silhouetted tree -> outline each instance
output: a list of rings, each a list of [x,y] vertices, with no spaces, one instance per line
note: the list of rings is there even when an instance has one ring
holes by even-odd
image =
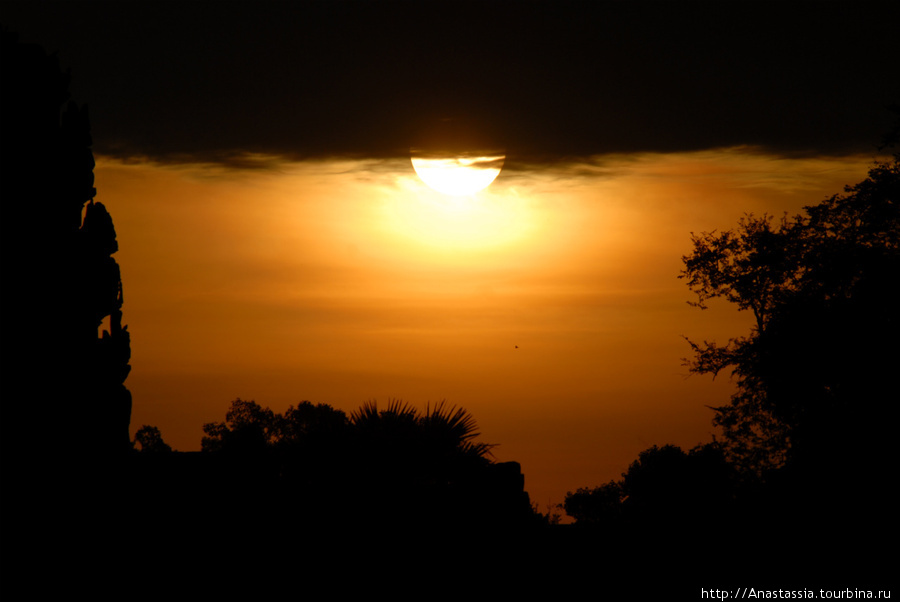
[[[365,403],[349,417],[355,443],[364,461],[373,467],[371,474],[379,474],[379,478],[426,481],[434,483],[448,483],[475,466],[487,464],[492,445],[473,440],[479,435],[474,418],[461,408],[448,407],[442,401],[421,414],[413,407],[398,400],[391,400],[385,409],[379,410],[376,402]]]
[[[239,398],[232,401],[224,422],[207,423],[202,427],[205,434],[201,442],[201,450],[210,452],[223,451],[234,453],[258,452],[265,449],[287,451],[294,451],[341,438],[348,423],[346,414],[326,404],[313,404],[305,400],[296,406],[290,406],[283,415],[261,406],[253,400],[248,401]]]
[[[708,524],[729,508],[733,495],[732,468],[726,462],[720,446],[716,442],[696,447],[687,453],[674,445],[655,446],[643,451],[624,474],[621,483],[624,510],[633,520],[646,526],[673,525],[677,526],[687,524],[696,529],[700,523]]]
[[[349,416],[324,404],[302,403],[281,415],[252,401],[238,399],[233,401],[224,422],[205,424],[202,449],[230,474],[235,484],[229,495],[246,495],[249,488],[266,489],[310,511],[325,508],[361,525],[431,525],[524,523],[533,518],[520,467],[514,462],[495,464],[488,459],[492,445],[475,441],[479,434],[474,418],[466,411],[441,402],[420,412],[409,404],[393,400],[380,410],[375,402],[365,403]]]
[[[629,529],[656,530],[669,530],[677,528],[687,528],[698,530],[712,526],[731,509],[735,493],[734,469],[726,462],[722,448],[717,442],[698,446],[686,453],[675,445],[653,446],[643,451],[622,475],[621,479],[593,488],[584,488],[567,493],[563,506],[568,515],[576,519],[578,524],[616,530],[628,525]]]
[[[238,398],[233,401],[228,411],[224,422],[208,423],[203,426],[204,436],[201,441],[201,450],[210,452],[221,451],[238,454],[261,453],[276,442],[279,418],[270,408],[263,408],[253,400],[247,401]]]
[[[135,444],[140,446],[140,453],[168,453],[172,452],[172,448],[164,442],[159,429],[154,426],[143,425],[135,434]]]
[[[326,404],[314,404],[308,401],[304,401],[295,406],[290,406],[283,415],[275,414],[273,445],[283,456],[283,474],[297,483],[326,482],[334,479],[334,475],[342,470],[348,451],[349,426],[348,419],[345,413]]]
[[[731,367],[739,388],[728,405],[716,408],[715,423],[723,427],[730,456],[743,467],[759,472],[788,463],[805,471],[824,472],[881,463],[887,456],[890,424],[882,416],[898,389],[892,374],[900,363],[896,342],[899,332],[897,314],[900,303],[900,162],[897,155],[892,162],[875,164],[866,180],[792,218],[785,217],[775,225],[770,217],[745,217],[736,230],[693,236],[694,251],[683,259],[685,266],[681,276],[698,296],[697,306],[703,308],[709,299],[721,297],[754,314],[755,324],[750,333],[720,346],[713,342],[691,343],[695,355],[687,364],[692,373],[714,374]]]
[[[575,519],[578,524],[610,528],[619,526],[622,516],[622,502],[624,495],[620,482],[611,481],[606,484],[591,488],[580,488],[574,492],[568,492],[562,505],[567,515]]]
[[[289,446],[311,442],[318,442],[342,437],[348,425],[348,419],[345,413],[326,404],[313,404],[308,401],[304,401],[295,406],[290,406],[283,416],[276,415],[277,419],[275,429],[275,444],[282,446]]]
[[[437,453],[456,453],[472,458],[484,459],[489,455],[494,445],[474,440],[480,435],[477,429],[475,418],[462,408],[447,406],[444,400],[432,406],[428,404],[424,413],[419,418],[419,422],[424,434],[425,439],[430,443]]]

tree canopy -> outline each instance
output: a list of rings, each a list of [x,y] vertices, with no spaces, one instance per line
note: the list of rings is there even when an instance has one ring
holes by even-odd
[[[343,520],[364,524],[465,524],[498,525],[532,520],[533,514],[518,464],[511,462],[496,464],[489,457],[493,445],[477,441],[479,434],[474,417],[465,410],[442,402],[430,404],[422,411],[397,399],[383,407],[370,400],[347,416],[342,410],[305,401],[280,414],[249,400],[234,399],[223,421],[205,424],[202,444],[205,460],[223,474],[233,495],[249,495],[249,490],[269,490],[310,512],[323,507]]]
[[[158,427],[153,426],[143,425],[135,434],[134,443],[140,446],[140,453],[169,453],[173,451],[171,447],[165,443]]]
[[[708,300],[719,297],[753,313],[756,323],[749,334],[730,339],[724,346],[709,341],[691,342],[694,356],[685,362],[692,373],[714,375],[730,367],[739,387],[728,405],[717,407],[714,422],[722,427],[731,458],[743,467],[761,472],[787,463],[828,466],[882,455],[886,425],[879,414],[897,388],[890,375],[899,363],[895,342],[899,333],[897,316],[900,294],[900,154],[891,161],[874,165],[867,179],[793,217],[746,216],[734,230],[693,235],[693,251],[683,258],[682,276],[697,295],[696,307],[705,308]]]
[[[704,523],[711,524],[719,514],[729,509],[734,492],[733,470],[726,462],[720,445],[715,443],[698,446],[687,453],[675,445],[653,446],[641,452],[619,479],[593,488],[583,488],[567,493],[563,506],[566,512],[580,524],[614,530],[627,524],[630,528],[655,529],[673,529],[687,521],[695,528]]]
[[[313,404],[305,400],[296,406],[290,406],[283,415],[261,406],[254,401],[237,398],[232,402],[223,422],[206,423],[203,427],[204,436],[201,442],[201,449],[208,452],[221,451],[232,453],[256,453],[271,449],[283,449],[301,446],[311,440],[319,440],[324,433],[337,436],[347,423],[346,414],[326,404]]]

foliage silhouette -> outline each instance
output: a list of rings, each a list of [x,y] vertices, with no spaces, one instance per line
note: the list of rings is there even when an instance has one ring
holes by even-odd
[[[732,468],[726,462],[721,447],[715,443],[698,446],[686,453],[677,446],[667,445],[660,447],[654,446],[642,452],[623,475],[621,486],[625,511],[638,517],[646,523],[671,523],[689,518],[693,521],[692,528],[696,528],[699,520],[708,521],[729,507],[733,494]]]
[[[417,521],[434,522],[435,518],[427,516],[431,511],[447,517],[457,514],[457,519],[467,516],[469,521],[475,521],[479,506],[487,514],[505,513],[511,518],[532,513],[527,498],[506,500],[507,494],[490,491],[505,472],[495,470],[488,458],[492,445],[472,441],[478,434],[474,418],[462,409],[448,406],[443,402],[427,407],[424,413],[399,400],[391,400],[383,410],[372,400],[350,414],[353,479],[366,491],[378,492],[375,504],[383,515],[404,515],[402,521],[417,515]],[[521,492],[520,484],[510,481],[515,491]],[[491,505],[505,507],[486,510]]]
[[[338,520],[373,525],[428,525],[432,527],[454,525],[522,524],[534,519],[518,463],[494,464],[489,458],[491,445],[474,440],[479,435],[474,418],[463,409],[441,403],[430,405],[422,412],[402,401],[392,400],[382,409],[373,400],[362,405],[349,416],[324,404],[304,402],[280,414],[251,401],[235,399],[222,422],[205,424],[202,448],[209,458],[221,458],[231,479],[279,493],[305,509],[326,508],[329,515],[342,517]]]
[[[201,441],[201,450],[206,451],[224,451],[230,453],[261,453],[276,442],[278,435],[277,422],[282,418],[267,408],[263,408],[254,401],[246,401],[238,398],[232,402],[224,422],[204,424],[203,429],[205,435]]]
[[[620,479],[594,488],[582,488],[573,493],[567,493],[563,506],[567,514],[576,519],[577,524],[617,531],[622,529],[664,531],[685,527],[698,531],[708,528],[730,511],[735,493],[734,469],[727,463],[721,446],[717,442],[695,447],[687,453],[675,445],[653,446],[641,452]]]
[[[493,445],[473,440],[479,435],[474,417],[461,408],[449,407],[443,402],[430,406],[421,414],[412,406],[397,400],[391,400],[386,409],[379,410],[375,401],[365,403],[348,417],[341,411],[324,404],[314,405],[307,401],[290,408],[282,415],[251,401],[238,398],[231,403],[225,421],[205,424],[201,447],[203,451],[241,454],[258,453],[268,450],[278,450],[290,452],[313,443],[322,444],[329,440],[353,437],[353,446],[369,448],[366,455],[384,460],[389,457],[396,462],[402,459],[437,468],[453,457],[485,462]]]
[[[399,400],[391,400],[385,410],[379,410],[376,402],[371,401],[364,404],[350,415],[350,422],[358,436],[366,443],[388,449],[395,453],[417,458],[420,462],[434,466],[440,466],[453,458],[485,461],[494,445],[473,441],[479,434],[474,417],[461,408],[448,407],[444,401],[426,407],[425,412],[421,414],[413,407]]]
[[[143,425],[135,434],[135,444],[140,445],[140,453],[169,453],[173,451],[171,447],[164,442],[159,429],[154,426]]]
[[[337,410],[326,404],[313,404],[308,401],[303,401],[295,407],[291,405],[276,424],[277,445],[288,446],[309,440],[320,440],[338,437],[346,430],[348,422],[346,414],[342,410]]]
[[[565,499],[562,506],[568,516],[574,518],[579,525],[588,525],[608,528],[618,526],[622,513],[621,505],[624,495],[620,481],[610,481],[606,484],[591,488],[580,488],[574,492],[567,492]]]
[[[837,466],[884,458],[885,424],[874,418],[897,388],[890,376],[899,359],[896,346],[883,344],[897,339],[900,288],[900,161],[896,155],[892,162],[875,164],[866,180],[792,218],[784,217],[774,225],[770,216],[742,218],[737,230],[693,236],[693,253],[682,258],[685,266],[681,275],[698,297],[695,305],[704,309],[708,300],[720,297],[754,314],[756,324],[748,335],[731,339],[723,347],[714,342],[690,343],[695,356],[685,362],[692,373],[714,375],[730,367],[739,387],[729,405],[716,408],[715,423],[723,428],[729,456],[742,468],[760,474],[788,463],[808,471],[832,471]]]
[[[739,572],[763,556],[777,563],[799,555],[855,572],[885,566],[877,553],[863,553],[857,543],[873,548],[868,534],[881,532],[894,512],[889,505],[895,423],[886,418],[898,393],[894,373],[900,360],[895,342],[900,335],[900,153],[887,163],[876,163],[865,180],[793,217],[745,216],[734,230],[693,235],[693,252],[683,258],[682,277],[698,296],[693,305],[706,310],[709,300],[722,299],[755,316],[750,332],[720,345],[713,341],[689,342],[694,353],[685,363],[692,374],[717,374],[730,368],[738,386],[728,405],[715,408],[714,423],[723,428],[723,439],[685,452],[672,446],[646,449],[618,481],[568,494],[564,506],[580,525],[602,527],[620,545],[635,538],[679,536],[703,542],[705,534],[729,532],[742,538],[741,549],[730,564],[718,568]],[[854,557],[833,554],[834,549],[854,549]],[[792,541],[788,548],[773,548],[772,541]],[[693,551],[703,553],[702,542]]]
[[[441,401],[434,406],[427,406],[425,412],[420,418],[421,425],[426,434],[426,439],[434,442],[445,450],[454,450],[462,455],[480,458],[484,458],[491,453],[491,449],[496,445],[473,441],[480,435],[474,417],[462,408],[452,407],[447,407],[445,401]]]

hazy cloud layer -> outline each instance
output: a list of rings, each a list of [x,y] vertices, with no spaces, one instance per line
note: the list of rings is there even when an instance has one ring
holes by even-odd
[[[449,118],[506,148],[510,162],[541,162],[613,152],[691,150],[748,144],[793,154],[840,154],[872,149],[893,119],[885,107],[900,100],[896,30],[900,9],[896,3],[775,3],[741,2],[691,3],[441,2],[181,3],[139,2],[3,2],[0,23],[59,55],[62,65],[72,69],[74,98],[90,105],[97,150],[103,154],[178,162],[187,159],[245,166],[241,153],[290,157],[396,157],[407,153],[411,143],[438,120]]]
[[[865,157],[795,159],[733,149],[714,151],[601,157],[568,170],[564,166],[502,175],[475,203],[459,206],[421,184],[407,161],[307,162],[283,165],[281,171],[226,171],[219,166],[126,164],[100,157],[96,168],[98,199],[113,211],[121,249],[116,255],[125,278],[125,317],[135,343],[128,385],[136,400],[131,425],[157,424],[175,449],[197,449],[203,423],[220,419],[231,398],[252,398],[279,411],[306,399],[351,411],[366,399],[398,397],[418,405],[446,398],[477,415],[485,440],[501,443],[497,458],[522,462],[532,499],[560,501],[565,491],[615,478],[642,449],[663,441],[689,447],[711,439],[711,411],[732,393],[733,381],[687,378],[680,361],[690,350],[681,336],[720,341],[748,332],[754,318],[721,301],[705,313],[686,304],[695,298],[678,277],[692,232],[731,229],[743,214],[792,214],[863,178],[871,162]]]

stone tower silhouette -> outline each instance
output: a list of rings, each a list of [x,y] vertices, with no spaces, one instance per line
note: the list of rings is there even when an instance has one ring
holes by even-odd
[[[103,205],[95,201],[92,144],[87,110],[68,99],[69,76],[61,71],[56,56],[48,56],[39,46],[19,43],[14,34],[4,31],[2,35],[2,70],[0,119],[0,174],[0,240],[2,244],[2,276],[0,282],[0,336],[4,354],[0,424],[5,466],[34,461],[46,465],[124,454],[131,448],[129,433],[131,396],[124,384],[130,369],[130,335],[122,323],[122,284],[118,265],[112,256],[118,249],[113,221]]]

